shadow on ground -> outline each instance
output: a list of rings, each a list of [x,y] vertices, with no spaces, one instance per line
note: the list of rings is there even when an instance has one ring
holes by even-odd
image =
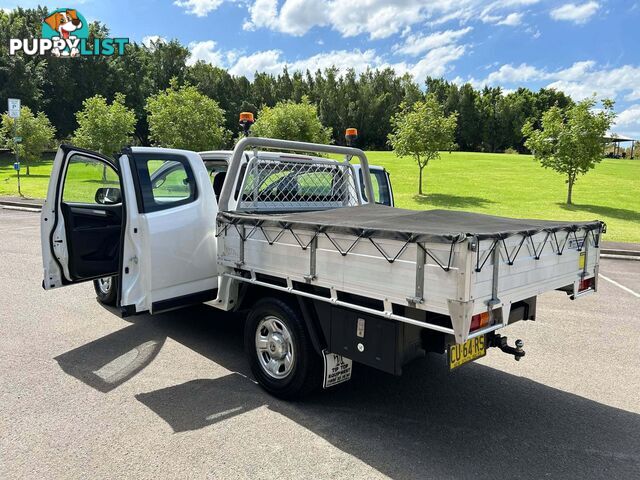
[[[461,208],[483,206],[488,205],[495,202],[493,202],[484,198],[472,196],[465,196],[445,194],[429,194],[425,195],[416,195],[412,198],[419,204],[424,205],[430,205],[438,207],[453,208]]]
[[[242,317],[220,313],[211,307],[204,305],[162,315],[137,317],[134,323],[118,331],[56,357],[64,371],[104,393],[131,379],[152,361],[168,337],[236,373],[217,378],[198,378],[166,388],[137,394],[136,399],[153,411],[176,432],[194,431],[263,406],[281,414],[381,472],[395,478],[636,478],[640,467],[640,416],[487,367],[473,364],[452,373],[448,372],[441,356],[430,356],[407,367],[401,378],[363,367],[355,369],[353,381],[337,390],[317,394],[303,401],[292,403],[282,402],[266,394],[250,379],[242,348]],[[284,425],[280,435],[296,435]]]
[[[597,216],[601,216],[614,218],[636,222],[640,222],[640,209],[637,211],[627,209],[587,204],[576,204],[568,205],[565,203],[557,203],[562,209],[574,212],[590,212]]]

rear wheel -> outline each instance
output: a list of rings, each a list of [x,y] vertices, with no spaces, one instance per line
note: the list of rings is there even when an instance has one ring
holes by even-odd
[[[253,375],[262,387],[272,394],[281,398],[294,398],[303,396],[320,386],[322,378],[322,357],[316,352],[311,343],[305,323],[297,309],[280,299],[270,298],[259,301],[248,316],[245,328],[245,346]]]
[[[114,276],[110,277],[104,277],[93,281],[98,301],[103,304],[111,306],[115,306],[116,302],[118,283],[118,277]]]

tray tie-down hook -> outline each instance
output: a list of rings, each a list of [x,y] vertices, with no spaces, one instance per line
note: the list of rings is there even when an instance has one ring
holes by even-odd
[[[499,334],[495,334],[489,338],[489,346],[498,348],[505,353],[513,355],[516,361],[518,361],[525,356],[525,352],[523,349],[524,345],[523,341],[519,339],[515,341],[515,347],[509,346],[507,342],[507,337]]]

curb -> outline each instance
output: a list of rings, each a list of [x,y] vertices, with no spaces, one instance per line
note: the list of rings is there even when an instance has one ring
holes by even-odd
[[[30,201],[24,201],[4,200],[0,200],[0,206],[33,209],[37,209],[39,212],[42,208],[42,204],[29,202]]]
[[[627,250],[623,249],[608,249],[604,248],[600,250],[602,254],[609,254],[621,256],[638,257],[640,257],[640,251]]]
[[[41,213],[41,208],[22,207],[6,205],[0,205],[0,208],[7,210],[18,211],[30,212],[35,213]]]
[[[625,254],[607,253],[603,253],[605,252],[603,249],[602,253],[603,252],[600,256],[601,258],[617,260],[636,261],[640,261],[640,256],[637,256]],[[614,251],[607,251],[610,252],[616,252]]]
[[[640,251],[620,249],[613,249],[601,248],[601,256],[604,258],[627,260],[640,260]],[[0,206],[8,209],[32,212],[40,212],[42,208],[42,205],[38,203],[33,203],[28,201],[0,200]]]

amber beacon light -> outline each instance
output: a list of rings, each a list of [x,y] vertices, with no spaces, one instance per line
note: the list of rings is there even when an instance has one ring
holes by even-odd
[[[249,131],[254,122],[254,117],[252,112],[241,112],[239,116],[239,123],[242,130],[245,136],[249,136]]]
[[[346,145],[350,146],[354,146],[357,140],[358,136],[358,132],[356,128],[347,128],[345,132]]]

